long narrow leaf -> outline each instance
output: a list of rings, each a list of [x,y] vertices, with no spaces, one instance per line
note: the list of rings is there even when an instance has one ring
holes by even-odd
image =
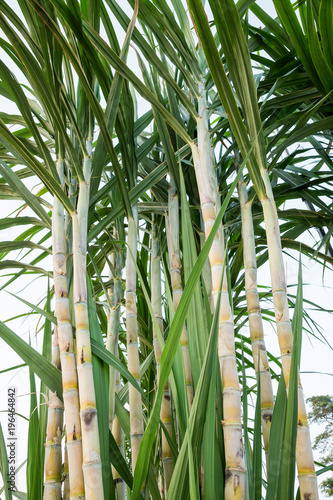
[[[46,359],[29,345],[25,342],[16,334],[2,322],[0,320],[0,336],[26,363],[31,369],[45,384],[52,392],[57,392],[57,396],[62,400],[62,383],[61,372],[56,368]]]

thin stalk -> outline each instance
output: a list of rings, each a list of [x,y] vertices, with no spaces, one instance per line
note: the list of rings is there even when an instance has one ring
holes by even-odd
[[[126,314],[128,369],[135,379],[140,385],[140,371],[138,341],[137,309],[136,300],[136,270],[137,246],[137,224],[138,218],[137,203],[132,208],[132,215],[128,215],[128,244],[126,260]],[[141,395],[130,383],[129,385],[130,426],[130,431],[132,455],[132,471],[134,473],[140,446],[144,431]]]
[[[207,259],[203,268],[202,273],[203,279],[205,286],[208,300],[210,307],[211,313],[213,316],[214,312],[214,301],[212,295],[212,280],[211,269],[209,259]],[[205,237],[204,228],[204,223],[201,215],[201,220],[202,232],[200,232],[200,239],[201,249],[206,241]]]
[[[65,439],[64,460],[64,479],[63,496],[63,500],[70,500],[70,495],[69,474],[68,457],[67,442],[67,438],[65,435]]]
[[[77,210],[72,216],[73,230],[73,252],[74,284],[73,288],[76,335],[77,369],[79,385],[80,413],[82,433],[82,462],[86,499],[90,500],[104,498],[102,472],[95,391],[94,385],[88,314],[86,274],[87,228],[87,223],[89,204],[89,193],[91,170],[91,161],[92,141],[90,138],[87,143],[88,154],[84,159],[84,181],[80,181]]]
[[[242,434],[241,407],[241,396],[235,350],[233,313],[230,305],[226,271],[223,277],[221,300],[219,316],[219,333],[218,350],[223,390],[223,419],[226,469],[225,480],[225,499],[244,499],[246,495],[246,472]],[[217,210],[219,206],[216,177],[211,164],[211,151],[205,95],[205,86],[203,80],[200,84],[200,97],[198,101],[199,117],[197,121],[198,137],[198,145],[192,144],[192,151],[203,219],[204,221],[206,239],[216,219]],[[217,234],[209,254],[212,276],[212,292],[215,305],[222,276],[224,257],[224,249],[223,226]]]
[[[274,399],[272,383],[264,337],[263,323],[260,306],[257,282],[257,270],[254,232],[252,216],[252,205],[248,198],[246,185],[242,179],[239,184],[239,194],[241,210],[244,266],[245,274],[245,286],[249,324],[251,342],[254,364],[257,380],[260,376],[261,398],[261,421],[266,459],[266,466],[268,466],[269,437],[274,404]],[[258,362],[260,358],[260,367]]]
[[[57,329],[59,345],[63,388],[63,395],[65,414],[68,463],[70,478],[70,500],[84,499],[84,486],[82,468],[82,450],[81,427],[79,412],[79,401],[78,386],[74,348],[73,334],[72,330],[66,271],[66,252],[65,229],[64,209],[60,201],[55,196],[53,207],[52,227],[53,243],[53,261],[54,283],[55,311],[58,325]],[[57,163],[58,174],[62,184],[64,180],[64,167],[63,162],[60,158]]]
[[[120,303],[118,303],[118,289],[115,282],[117,278],[115,274],[114,277],[110,268],[109,278],[112,282],[110,287],[108,287],[108,301],[109,303],[107,315],[107,332],[106,347],[113,355],[117,355],[118,349],[119,324],[120,318]],[[113,367],[109,367],[109,428],[112,433],[112,425],[114,416],[115,400],[115,377],[116,371]],[[115,251],[113,251],[109,257],[109,260],[114,270],[116,266],[115,264],[116,258]]]
[[[50,393],[50,399],[48,407],[47,433],[45,447],[45,481],[43,497],[44,500],[61,500],[61,481],[62,459],[61,441],[63,424],[63,420],[64,406],[60,399],[56,396],[56,393]],[[55,325],[53,338],[52,361],[53,365],[60,369],[60,360],[57,328]]]
[[[203,462],[203,457],[201,453],[200,473],[200,477],[199,475],[200,482],[200,486],[201,496],[202,500],[206,499],[205,498],[204,489],[205,481],[204,483],[205,478]]]
[[[293,342],[293,336],[289,313],[286,283],[279,225],[276,207],[267,171],[262,169],[261,173],[266,187],[267,196],[261,198],[264,216],[266,230],[272,288],[273,300],[277,331],[281,355],[282,367],[287,389],[288,392]],[[298,375],[298,425],[296,449],[296,460],[300,487],[301,499],[306,500],[309,498],[312,500],[318,500],[319,496],[312,449],[310,433],[304,397],[300,377]]]
[[[212,276],[210,263],[208,258],[206,261],[202,271],[202,275],[204,284],[206,291],[208,300],[210,307],[210,312],[213,317],[214,313],[214,308],[215,310],[214,302],[212,294]],[[201,494],[202,500],[204,499],[204,475],[205,473],[203,463],[203,456],[201,456],[200,473],[200,482]],[[202,231],[200,233],[200,243],[202,249],[206,240],[205,238],[204,225],[202,215],[200,215],[200,219]]]
[[[161,473],[159,473],[158,478],[158,487],[160,495],[161,500],[165,500],[164,485],[163,477]]]
[[[61,484],[62,462],[62,454],[61,445],[63,422],[63,404],[56,395],[55,393],[50,393],[50,398],[48,412],[48,418],[45,451],[45,481],[43,499],[46,500],[61,500]]]
[[[121,282],[121,271],[120,257],[114,250],[110,256],[110,261],[115,274],[113,276],[110,268],[110,279],[112,279],[112,285],[108,288],[109,300],[109,306],[107,318],[107,335],[106,348],[116,356],[118,356],[118,345],[120,318],[120,307],[123,296],[123,290]],[[118,419],[115,414],[115,393],[118,393],[120,389],[120,378],[119,373],[113,367],[109,367],[109,427],[123,456],[124,454],[124,435]],[[112,465],[112,473],[113,479],[116,485],[117,496],[117,500],[124,500],[126,497],[126,486],[122,478],[116,469]],[[114,227],[114,235],[117,239],[116,231]]]
[[[163,337],[163,328],[162,305],[161,296],[162,298],[161,285],[161,261],[159,249],[159,241],[157,233],[157,227],[154,223],[152,230],[151,272],[151,299],[154,312],[160,331]],[[162,456],[162,462],[164,478],[164,492],[166,496],[167,494],[173,471],[173,463],[172,452],[163,430],[162,435],[162,444],[161,448]],[[164,388],[163,396],[160,414],[160,418],[170,436],[172,436],[172,415],[169,383],[167,382]],[[157,388],[159,384],[161,353],[161,348],[157,336],[156,330],[154,325],[153,332],[153,341],[157,373]]]
[[[123,479],[117,470],[112,465],[112,474],[114,482],[116,486],[116,492],[117,492],[116,496],[117,500],[126,500],[126,485]],[[112,433],[120,451],[124,457],[124,433],[119,421],[115,415],[114,417],[112,427]],[[117,393],[121,390],[120,377],[118,370],[115,374],[115,392]]]
[[[179,198],[172,186],[169,187],[168,205],[167,232],[168,251],[169,255],[170,270],[174,309],[176,311],[183,293],[181,274],[180,246],[179,243]],[[189,410],[191,410],[193,399],[192,375],[191,370],[188,343],[188,336],[185,322],[180,338],[185,374],[185,378]]]
[[[55,325],[54,328],[53,340],[52,357],[52,364],[61,371],[60,354],[59,343],[58,336],[58,332],[57,325]]]

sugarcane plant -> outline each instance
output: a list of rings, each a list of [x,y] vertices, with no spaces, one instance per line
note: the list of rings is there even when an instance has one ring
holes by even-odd
[[[9,62],[0,61],[0,94],[16,107],[15,114],[0,113],[0,197],[21,201],[14,217],[0,218],[0,228],[29,225],[14,241],[0,243],[0,269],[10,273],[1,289],[10,291],[30,273],[53,280],[46,288],[45,305],[15,295],[45,321],[43,348],[41,355],[1,321],[0,335],[29,366],[31,401],[27,457],[27,498],[47,499],[227,499],[294,499],[296,463],[301,500],[318,499],[317,477],[299,371],[302,328],[302,279],[300,270],[293,321],[290,312],[282,248],[300,251],[330,266],[333,262],[330,252],[331,212],[319,197],[331,194],[331,86],[329,20],[333,3],[321,1],[292,6],[290,2],[273,1],[281,20],[271,18],[254,2],[210,1],[210,14],[201,0],[129,1],[126,6],[114,1],[19,0],[19,15],[5,0],[0,0],[1,49]],[[264,333],[267,323],[275,323],[280,349],[280,359],[266,349]],[[9,468],[1,430],[0,457],[5,499],[13,498],[5,478]],[[319,229],[318,250],[294,241],[315,226]],[[264,264],[270,268],[271,290],[262,294],[256,270]],[[40,378],[47,405],[36,402],[34,373]],[[305,198],[307,210],[283,209],[284,202]],[[315,167],[310,170],[296,147],[302,140]],[[261,36],[248,20],[249,7],[263,24]],[[313,42],[308,50],[295,10],[299,7],[302,26]],[[260,64],[261,79],[256,87],[254,63]],[[274,397],[272,378],[280,380]],[[257,400],[252,410],[249,404],[250,393]],[[285,148],[296,149],[285,159]],[[53,273],[49,268],[48,255],[52,255]],[[20,250],[16,260],[6,256]],[[262,437],[266,460],[261,459]],[[22,498],[24,493],[16,489],[13,494]],[[37,194],[28,186],[37,183]],[[51,321],[54,325],[51,352]]]

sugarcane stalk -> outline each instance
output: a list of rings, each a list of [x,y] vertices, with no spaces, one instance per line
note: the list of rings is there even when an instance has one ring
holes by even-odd
[[[112,468],[112,475],[114,483],[116,487],[116,500],[126,500],[126,485],[123,479],[119,473],[113,465]],[[115,415],[114,417],[112,427],[112,433],[120,451],[124,457],[124,433],[119,421]],[[118,371],[116,371],[115,376],[115,392],[118,393],[121,387],[120,382],[120,376]]]
[[[164,488],[164,484],[163,477],[161,473],[159,473],[158,478],[158,487],[160,495],[161,500],[165,500]]]
[[[67,442],[67,438],[65,434],[65,438],[64,459],[64,476],[63,485],[64,483],[63,490],[63,500],[70,500],[70,495],[69,474],[68,457]]]
[[[119,330],[120,312],[117,294],[118,290],[115,282],[117,277],[112,275],[112,271],[110,269],[109,278],[113,282],[108,289],[109,305],[107,315],[107,332],[106,347],[113,355],[117,355],[118,349],[117,349]],[[112,433],[112,425],[114,416],[115,398],[114,394],[115,392],[115,376],[116,370],[110,366],[109,369],[109,428]],[[115,264],[116,258],[115,252],[113,251],[109,258],[114,271],[116,266]]]
[[[70,477],[70,500],[84,499],[84,486],[82,468],[82,451],[81,426],[79,412],[79,401],[75,354],[69,302],[66,269],[66,252],[65,229],[64,209],[60,201],[55,196],[53,207],[52,227],[53,243],[53,261],[54,283],[55,311],[58,325],[57,329],[62,377],[64,407],[65,413],[68,462]],[[64,168],[63,161],[60,157],[57,163],[58,174],[62,185],[64,181]]]
[[[120,318],[120,306],[123,295],[123,290],[121,282],[121,273],[122,269],[120,263],[120,257],[114,250],[110,256],[110,262],[114,271],[114,276],[110,268],[110,279],[112,279],[112,285],[108,288],[109,302],[109,306],[107,320],[107,335],[106,348],[116,356],[118,356],[118,345]],[[123,456],[124,454],[124,435],[118,419],[115,414],[115,393],[118,393],[120,389],[120,373],[110,366],[109,369],[109,427]],[[126,486],[121,476],[114,466],[112,466],[112,475],[116,488],[117,495],[116,496],[117,500],[124,500],[126,497]],[[114,227],[114,236],[117,237],[116,230]]]
[[[45,481],[43,497],[44,500],[61,500],[61,481],[62,459],[61,441],[63,424],[63,418],[64,406],[60,399],[56,396],[56,393],[50,393],[50,398],[48,406],[47,429],[45,448]],[[55,325],[53,337],[52,364],[60,370],[60,356],[57,329]]]
[[[98,425],[95,390],[94,385],[88,314],[87,294],[86,271],[87,231],[87,224],[89,205],[89,193],[91,169],[92,138],[87,141],[87,154],[84,158],[83,170],[84,178],[79,181],[79,192],[76,212],[72,215],[73,233],[73,261],[74,275],[73,292],[76,335],[77,370],[79,386],[80,412],[82,435],[82,464],[86,500],[104,499]]]
[[[212,315],[214,314],[214,303],[212,295],[212,280],[210,263],[208,258],[205,263],[202,272],[203,280],[205,285],[208,301],[210,306],[210,310]],[[206,240],[205,237],[204,228],[204,224],[201,215],[201,225],[203,230],[200,233],[200,242],[201,248],[203,247]]]
[[[239,187],[239,194],[241,210],[243,250],[245,277],[245,286],[251,343],[255,369],[257,380],[260,376],[261,397],[261,421],[266,459],[266,465],[268,468],[268,460],[269,438],[274,402],[272,383],[264,337],[263,323],[260,306],[257,282],[257,272],[256,257],[252,211],[252,203],[248,200],[247,189],[243,179],[240,180]]]
[[[241,396],[235,352],[234,327],[232,310],[230,305],[226,272],[224,272],[223,278],[220,309],[219,314],[219,328],[218,351],[223,390],[223,420],[226,470],[225,477],[225,499],[244,499],[246,495],[246,472],[242,434],[241,409]],[[192,152],[206,237],[207,238],[216,219],[217,210],[219,206],[216,177],[211,164],[211,152],[205,94],[204,80],[199,85],[200,96],[198,103],[199,118],[197,120],[198,144],[192,143]],[[212,293],[215,305],[222,275],[224,260],[224,246],[223,229],[222,224],[220,229],[216,235],[209,254],[212,276]]]
[[[215,310],[214,302],[212,294],[212,277],[210,263],[208,258],[205,262],[202,272],[202,275],[207,295],[207,297],[210,307],[210,312],[213,317],[214,314],[214,308]],[[203,462],[203,456],[201,456],[200,473],[200,486],[201,496],[202,500],[205,498],[204,491],[204,476],[205,474]],[[202,249],[206,240],[205,235],[204,228],[204,224],[202,214],[200,214],[200,219],[202,232],[201,230],[200,235],[200,245]],[[209,314],[207,310],[205,314]]]
[[[128,216],[128,244],[126,260],[126,312],[127,342],[128,368],[130,372],[136,380],[140,385],[140,371],[138,341],[137,309],[136,300],[136,269],[137,247],[137,224],[138,218],[137,205],[132,205],[132,215]],[[134,388],[132,384],[129,384],[130,427],[130,432],[132,456],[132,472],[134,473],[141,441],[143,436],[144,428],[143,422],[141,394]]]
[[[61,500],[61,475],[62,461],[61,438],[59,444],[59,434],[62,435],[64,405],[55,393],[50,393],[50,399],[48,403],[47,430],[45,449],[45,480],[43,496],[43,500]],[[60,352],[57,327],[55,324],[53,336],[52,359],[52,364],[57,368],[61,370],[60,359]]]
[[[116,490],[116,496],[117,500],[126,500],[126,485],[123,479],[117,470],[113,465],[112,468],[112,475]],[[112,433],[115,440],[122,455],[124,456],[124,433],[119,421],[116,415],[114,415],[112,425]],[[119,371],[115,371],[115,393],[119,392],[121,388]]]
[[[152,305],[157,323],[163,337],[162,301],[161,300],[162,295],[161,286],[161,260],[159,250],[159,240],[157,234],[157,227],[154,223],[152,230],[151,270],[151,297]],[[167,494],[173,471],[173,463],[172,452],[164,432],[162,430],[162,440],[161,447],[162,463],[164,479],[164,484],[162,480],[163,491],[165,495]],[[170,436],[172,435],[172,416],[169,383],[167,382],[164,388],[161,408],[160,413],[160,418]],[[155,326],[153,328],[153,341],[156,364],[157,376],[157,387],[159,383],[161,356],[162,351],[159,343]]]
[[[63,421],[63,404],[56,395],[55,393],[50,393],[50,399],[49,403],[46,441],[45,450],[45,481],[43,499],[46,500],[57,500],[61,499],[61,484],[62,462],[62,454],[61,445]]]
[[[52,355],[52,364],[61,371],[60,353],[58,336],[58,332],[57,325],[55,325],[54,328],[53,338]]]
[[[291,360],[293,345],[293,336],[289,313],[286,282],[278,217],[275,203],[267,171],[262,169],[261,173],[264,181],[267,195],[261,197],[261,201],[263,209],[266,230],[272,288],[273,301],[279,345],[280,349],[283,373],[288,391],[290,374]],[[298,423],[296,449],[296,459],[301,497],[302,500],[319,500],[317,480],[314,464],[310,433],[300,376],[298,374]]]
[[[167,236],[167,240],[170,266],[171,284],[172,289],[174,310],[176,311],[183,293],[181,273],[180,247],[179,242],[179,198],[172,184],[169,189],[168,198]],[[185,322],[184,324],[180,339],[184,366],[186,387],[189,410],[191,409],[193,401],[193,392],[192,377],[188,344],[188,336]]]

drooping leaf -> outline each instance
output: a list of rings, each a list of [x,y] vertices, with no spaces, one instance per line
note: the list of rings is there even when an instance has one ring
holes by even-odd
[[[21,357],[30,368],[45,384],[52,392],[56,392],[58,397],[62,400],[62,383],[61,372],[50,363],[45,357],[40,354],[28,344],[24,341],[8,327],[4,323],[0,321],[0,337],[15,351],[17,355]]]

